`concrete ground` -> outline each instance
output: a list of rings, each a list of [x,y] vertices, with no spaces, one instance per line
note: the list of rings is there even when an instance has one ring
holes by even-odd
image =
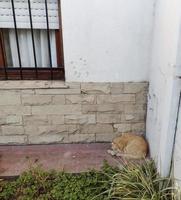
[[[119,162],[106,152],[112,146],[108,143],[94,143],[92,144],[67,144],[45,145],[39,145],[17,146],[0,146],[0,177],[9,177],[16,176],[20,175],[23,171],[27,170],[32,167],[39,166],[46,170],[50,170],[52,169],[59,170],[63,170],[67,172],[72,172],[76,173],[86,171],[90,169],[99,169],[102,165],[104,160],[107,160],[111,165],[115,165]]]

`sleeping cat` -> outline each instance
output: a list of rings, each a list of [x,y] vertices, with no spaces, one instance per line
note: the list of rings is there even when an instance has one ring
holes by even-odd
[[[139,136],[134,134],[128,133],[126,133],[121,136],[116,137],[113,141],[112,144],[112,150],[108,150],[108,153],[112,154],[110,155],[121,156],[126,158],[135,159],[142,159],[146,157],[148,152],[148,144],[145,139],[141,136]]]

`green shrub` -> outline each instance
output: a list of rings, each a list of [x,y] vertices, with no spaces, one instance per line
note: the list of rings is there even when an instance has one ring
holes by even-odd
[[[92,171],[79,174],[71,174],[60,172],[59,173],[54,171],[50,172],[46,172],[38,168],[29,171],[22,174],[17,180],[13,181],[4,181],[0,182],[0,200],[90,200],[102,192],[107,191],[110,187],[110,183],[109,179],[117,170],[105,164],[101,172],[96,171]],[[106,194],[99,195],[98,200],[106,200],[108,195]]]

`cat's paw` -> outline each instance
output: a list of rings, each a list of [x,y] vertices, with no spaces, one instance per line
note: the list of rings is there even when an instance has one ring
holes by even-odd
[[[121,157],[123,155],[120,153],[116,153],[116,154],[117,157]]]
[[[107,153],[113,156],[117,155],[116,154],[113,150],[107,150]]]

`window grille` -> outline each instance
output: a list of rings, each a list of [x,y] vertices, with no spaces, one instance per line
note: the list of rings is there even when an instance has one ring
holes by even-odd
[[[60,6],[59,0],[0,0],[0,79],[2,80],[6,79],[9,80],[18,79],[25,80],[38,79],[42,80],[47,79],[64,79],[63,45],[62,38]]]

